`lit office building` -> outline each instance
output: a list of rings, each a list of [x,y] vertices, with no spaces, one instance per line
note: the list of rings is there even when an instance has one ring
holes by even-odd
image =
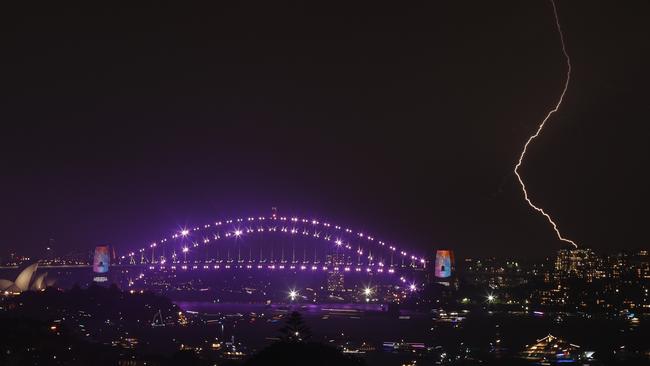
[[[560,279],[567,279],[574,278],[583,279],[589,282],[593,281],[594,279],[604,277],[605,274],[601,272],[602,266],[598,264],[602,260],[590,249],[563,249],[558,252],[555,263],[556,276]]]

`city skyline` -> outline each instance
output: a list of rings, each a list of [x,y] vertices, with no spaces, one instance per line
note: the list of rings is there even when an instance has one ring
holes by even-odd
[[[332,254],[315,269],[297,265],[290,259],[261,267],[237,258],[210,260],[207,267],[195,258],[174,258],[170,263],[119,261],[109,267],[29,265],[26,269],[1,267],[2,273],[17,275],[15,282],[0,279],[0,319],[14,325],[26,319],[46,322],[48,334],[38,333],[39,340],[53,337],[69,347],[51,348],[45,343],[36,344],[25,354],[19,343],[29,341],[37,329],[23,326],[2,344],[4,361],[24,357],[34,360],[49,359],[51,364],[66,365],[99,351],[98,344],[111,345],[103,350],[108,365],[123,360],[145,362],[192,355],[185,363],[201,365],[217,361],[248,365],[270,349],[283,344],[297,352],[304,345],[318,346],[346,356],[349,363],[374,365],[435,364],[536,364],[542,361],[551,364],[570,363],[587,365],[640,364],[650,357],[646,339],[650,299],[648,284],[650,277],[650,256],[648,251],[607,255],[587,249],[562,249],[552,261],[534,262],[488,258],[467,258],[455,264],[453,252],[439,250],[435,266],[395,266],[395,274],[382,274],[375,266],[372,271],[344,271],[348,258]],[[108,265],[110,249],[98,246],[94,259]],[[200,232],[192,229],[178,233],[181,243]],[[304,358],[293,354],[287,362],[304,362]],[[234,241],[255,233],[242,231]],[[96,352],[83,351],[92,345]],[[275,242],[267,236],[264,243]],[[274,324],[284,321],[283,328]],[[308,235],[297,238],[308,240]]]

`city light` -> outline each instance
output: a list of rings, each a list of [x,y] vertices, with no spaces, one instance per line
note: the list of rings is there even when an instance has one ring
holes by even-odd
[[[181,236],[185,237],[189,235],[189,230],[185,229],[184,228],[181,232]]]
[[[365,287],[363,290],[364,295],[367,297],[371,296],[373,293],[373,289],[369,287]]]
[[[409,289],[412,293],[413,292],[417,290],[417,286],[413,283],[409,285]]]
[[[299,294],[298,293],[296,290],[293,289],[289,291],[289,297],[291,301],[295,301],[295,300]]]

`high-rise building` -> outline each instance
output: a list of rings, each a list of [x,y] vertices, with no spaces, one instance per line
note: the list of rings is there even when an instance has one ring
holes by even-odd
[[[558,252],[555,262],[556,277],[560,280],[565,279],[583,279],[590,282],[605,275],[602,271],[602,266],[598,263],[602,260],[590,249],[563,249]]]
[[[325,257],[325,263],[329,264],[330,265],[335,265],[344,264],[346,260],[345,255],[342,253],[335,253],[333,254],[327,254]]]
[[[344,273],[337,271],[332,271],[327,274],[327,289],[330,294],[335,293],[340,293],[345,290],[344,283]]]
[[[645,280],[650,279],[650,253],[646,250],[641,250],[636,253],[635,260],[635,270],[637,279],[643,279]]]

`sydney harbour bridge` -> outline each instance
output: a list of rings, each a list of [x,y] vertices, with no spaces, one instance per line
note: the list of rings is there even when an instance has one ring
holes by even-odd
[[[152,272],[168,272],[189,273],[195,271],[208,272],[241,271],[258,272],[256,271],[291,273],[330,273],[335,272],[352,275],[388,276],[404,283],[412,281],[416,274],[426,272],[431,264],[427,258],[394,243],[384,241],[367,232],[354,230],[346,226],[324,220],[294,216],[280,216],[274,208],[270,215],[242,217],[222,220],[194,227],[182,228],[119,257],[118,261],[121,266],[138,266]]]

